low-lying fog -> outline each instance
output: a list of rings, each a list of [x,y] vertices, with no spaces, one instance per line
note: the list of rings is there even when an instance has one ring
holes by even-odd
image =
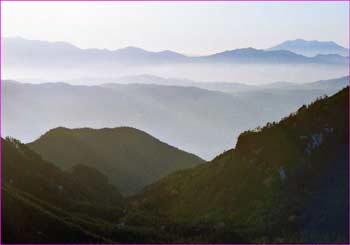
[[[250,86],[242,84],[206,83],[196,83],[192,81],[167,79],[149,76],[139,76],[120,79],[124,82],[137,82],[144,81],[144,84],[124,84],[110,83],[97,86],[73,85],[62,83],[28,84],[2,80],[2,136],[12,136],[24,142],[31,142],[50,129],[61,126],[73,128],[82,127],[91,127],[95,128],[129,126],[143,130],[164,142],[197,155],[208,160],[226,150],[235,146],[236,139],[242,131],[261,126],[268,122],[277,121],[295,111],[303,104],[308,104],[319,96],[333,94],[348,84],[349,77],[300,85],[294,84],[276,83],[264,86]],[[97,80],[90,83],[102,83],[103,79]],[[50,81],[60,81],[56,79]]]
[[[347,65],[307,64],[213,64],[178,64],[139,66],[117,65],[103,64],[80,67],[57,67],[53,69],[52,64],[48,67],[24,67],[3,66],[3,78],[37,83],[39,82],[68,81],[73,84],[99,84],[107,82],[113,82],[114,79],[125,76],[131,76],[141,74],[150,74],[163,77],[172,78],[184,78],[199,81],[226,82],[236,82],[250,84],[263,84],[282,81],[285,82],[294,82],[301,83],[334,78],[343,76],[349,73]]]

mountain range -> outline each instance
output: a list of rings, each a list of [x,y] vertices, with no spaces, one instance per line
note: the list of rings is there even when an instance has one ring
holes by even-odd
[[[99,86],[75,86],[63,83],[28,84],[4,80],[2,84],[2,135],[7,136],[12,136],[26,143],[36,140],[40,136],[51,129],[59,127],[74,128],[88,127],[93,128],[128,126],[140,129],[171,145],[195,154],[207,160],[211,159],[234,145],[240,132],[277,120],[288,113],[324,94],[330,95],[349,84],[349,77],[304,84],[280,83],[261,86],[249,86],[242,84],[216,83],[202,83],[185,80],[167,79],[147,77],[156,84],[103,84]],[[129,78],[131,82],[139,82],[134,78]]]
[[[169,50],[148,51],[138,47],[129,47],[113,50],[92,48],[84,49],[67,42],[51,42],[19,38],[2,38],[2,76],[14,79],[1,79],[1,172],[2,176],[1,191],[1,243],[14,244],[26,243],[79,244],[218,244],[349,243],[349,50],[331,41],[289,40],[267,49],[245,48],[233,49],[206,55],[187,55]]]
[[[251,48],[246,48],[230,50],[204,56],[188,56],[167,50],[158,52],[147,51],[136,47],[128,47],[116,50],[98,49],[81,49],[67,42],[50,42],[34,40],[29,40],[21,38],[3,38],[3,48],[5,65],[19,65],[29,67],[40,65],[44,67],[51,66],[60,66],[67,67],[86,65],[96,65],[100,66],[110,64],[138,65],[143,64],[149,65],[154,64],[193,63],[270,63],[291,63],[340,64],[344,65],[348,64],[348,59],[334,53],[332,57],[320,56],[308,57],[289,51],[291,43],[288,47],[289,42],[280,45],[268,50],[263,50]],[[314,50],[314,45],[310,43],[310,49]],[[329,54],[326,50],[319,54]],[[323,46],[318,44],[322,50]],[[288,49],[281,49],[286,46]],[[338,59],[333,59],[334,55]]]
[[[151,74],[163,77],[183,77],[197,81],[242,82],[248,84],[270,83],[275,81],[300,82],[314,81],[322,79],[328,79],[348,75],[348,58],[337,54],[319,54],[313,57],[308,57],[286,50],[268,50],[249,48],[233,49],[208,55],[192,56],[181,54],[169,50],[156,52],[144,50],[137,47],[129,47],[113,50],[91,48],[83,49],[66,42],[51,42],[25,39],[21,38],[2,38],[3,59],[2,66],[2,78],[35,82],[41,80],[45,82],[71,80],[77,80],[88,77],[94,78],[90,85],[101,84],[100,79],[106,76],[113,77],[133,76],[139,74]],[[85,78],[79,84],[88,85]]]
[[[279,121],[241,133],[235,147],[215,157],[212,161],[187,169],[176,171],[150,185],[132,197],[124,198],[115,186],[111,185],[112,180],[91,166],[85,166],[90,153],[82,164],[77,162],[73,169],[62,170],[54,165],[60,164],[47,161],[31,149],[32,145],[25,145],[13,138],[2,139],[2,242],[9,243],[195,243],[347,243],[349,238],[349,189],[348,185],[349,175],[349,86],[330,97],[324,96],[308,105],[304,105],[295,112]],[[111,145],[132,146],[118,155],[129,152],[128,157],[140,153],[137,147],[120,138],[120,131],[136,134],[145,134],[131,128],[103,129],[99,130],[58,128],[47,133],[40,141],[52,137],[56,140],[45,140],[45,152],[53,152],[61,147],[71,156],[73,151],[79,152],[85,148],[79,147],[84,138],[90,144],[98,144],[100,150],[106,149],[107,156]],[[61,144],[58,136],[69,135],[65,140],[66,146]],[[146,140],[137,142],[147,149],[150,143]],[[103,159],[94,158],[102,165]],[[91,143],[91,134],[96,141]],[[139,167],[146,163],[140,160]]]

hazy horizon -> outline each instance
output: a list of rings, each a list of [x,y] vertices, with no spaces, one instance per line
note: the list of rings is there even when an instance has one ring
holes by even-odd
[[[61,83],[67,84],[73,86],[98,86],[106,84],[118,84],[122,85],[133,84],[152,84],[166,86],[189,86],[187,85],[182,85],[188,83],[188,84],[195,83],[198,87],[200,83],[204,84],[211,84],[215,83],[232,84],[242,85],[256,87],[263,87],[276,84],[293,84],[298,85],[309,84],[320,81],[325,80],[339,79],[345,77],[349,76],[349,74],[344,74],[344,76],[335,76],[325,79],[311,79],[307,81],[283,81],[279,80],[263,83],[251,83],[232,81],[201,80],[189,79],[185,77],[167,76],[161,76],[145,73],[140,73],[140,74],[121,76],[89,77],[85,77],[70,79],[56,79],[58,80],[30,77],[19,77],[15,78],[9,77],[3,77],[3,81],[13,81],[26,84],[32,84]],[[174,82],[179,82],[180,80],[183,84],[177,84]],[[156,79],[152,83],[151,79]],[[145,82],[141,80],[148,80]]]
[[[279,43],[275,43],[272,45],[268,47],[264,48],[258,48],[253,46],[239,47],[235,48],[218,50],[215,52],[203,54],[190,54],[177,51],[175,51],[172,49],[155,50],[151,50],[144,48],[141,46],[133,46],[131,45],[119,47],[112,49],[111,49],[104,47],[91,47],[85,48],[68,41],[64,40],[57,40],[53,41],[41,39],[36,39],[26,38],[22,36],[2,36],[3,39],[21,39],[31,41],[37,41],[51,43],[53,44],[64,43],[68,44],[80,49],[85,50],[89,50],[93,49],[97,50],[116,51],[124,49],[132,48],[144,50],[144,51],[157,53],[158,52],[170,51],[178,53],[186,56],[193,57],[199,57],[204,56],[211,55],[227,51],[252,48],[258,50],[267,50],[272,47],[285,42],[288,41],[296,41],[301,40],[309,42],[315,41],[322,42],[334,42],[334,43],[339,45],[340,46],[348,49],[348,47],[340,45],[340,44],[330,39],[328,40],[319,40],[313,39],[315,40],[310,40],[302,38],[303,37],[287,40],[282,41]]]
[[[44,40],[56,42],[68,42],[80,48],[96,48],[113,50],[131,46],[153,51],[170,50],[188,55],[206,55],[227,50],[251,47],[259,49],[267,49],[284,41],[298,39],[326,41],[333,41],[347,48],[349,42],[348,3],[344,2],[324,3],[272,3],[210,2],[150,2],[146,3],[132,2],[92,2],[88,4],[76,2],[57,2],[53,3],[35,2],[26,3],[6,2],[2,4],[3,12],[1,24],[3,36],[12,37],[21,37],[32,40]]]

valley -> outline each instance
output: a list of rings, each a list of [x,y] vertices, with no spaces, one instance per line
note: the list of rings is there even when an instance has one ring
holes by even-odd
[[[166,145],[141,131],[129,128],[101,129],[102,130],[56,128],[44,135],[36,142],[26,145],[13,138],[2,139],[3,205],[3,226],[4,242],[61,243],[219,243],[271,243],[345,242],[348,236],[348,214],[349,108],[349,87],[332,96],[320,98],[308,105],[303,106],[278,122],[271,122],[260,128],[241,133],[235,147],[215,157],[212,161],[205,163],[199,158]],[[136,142],[152,148],[150,141],[158,145],[155,149],[165,148],[162,156],[170,158],[179,164],[185,164],[185,157],[190,164],[201,163],[196,166],[186,164],[188,169],[176,171],[149,185],[135,195],[123,197],[113,183],[112,179],[95,169],[108,162],[104,158],[108,156],[108,145],[113,145],[113,151],[124,134],[129,136],[123,141],[128,148],[123,147],[117,156],[128,152],[136,158],[140,153],[133,138],[141,136],[145,138]],[[138,170],[143,166],[150,170],[144,154],[144,161],[139,161]],[[114,166],[118,169],[123,162],[113,161]],[[18,230],[27,230],[20,237],[16,236]],[[154,168],[166,168],[152,161]],[[96,149],[101,149],[104,155],[98,155]],[[175,158],[168,151],[183,157]],[[31,149],[42,153],[43,157]],[[12,221],[21,219],[20,223]],[[106,175],[112,174],[105,170]],[[177,165],[182,168],[186,165]]]

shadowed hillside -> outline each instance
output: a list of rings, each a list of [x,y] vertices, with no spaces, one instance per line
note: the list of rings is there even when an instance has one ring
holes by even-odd
[[[195,243],[206,242],[211,243],[217,241],[227,242],[232,240],[244,242],[234,231],[229,233],[215,230],[210,224],[197,225],[185,223],[177,223],[170,221],[167,217],[129,208],[117,190],[107,182],[107,178],[96,170],[79,164],[71,172],[65,172],[60,170],[52,164],[43,160],[40,156],[32,151],[25,145],[14,139],[2,140],[2,168],[3,174],[2,197],[2,243],[66,243],[137,243]]]
[[[43,158],[52,162],[63,169],[69,169],[77,164],[82,164],[96,168],[107,176],[111,182],[117,186],[124,193],[132,193],[168,174],[177,170],[192,167],[205,161],[193,155],[173,147],[162,142],[142,131],[132,128],[123,127],[119,128],[89,129],[90,128],[70,129],[60,127],[51,130],[32,143],[28,144],[29,147],[43,156]]]
[[[89,159],[97,160],[96,148],[106,156],[112,151],[108,146],[113,145],[113,152],[128,152],[128,147],[133,146],[135,156],[140,153],[135,146],[136,142],[144,146],[143,150],[151,151],[154,138],[142,132],[129,128],[103,129],[99,130],[55,128],[40,138],[45,142],[50,142],[50,149],[63,150],[77,161],[77,165],[64,165],[69,171],[65,172],[45,160],[17,140],[7,139],[2,141],[3,184],[2,189],[3,227],[3,242],[14,243],[28,242],[33,243],[242,243],[327,243],[348,242],[348,164],[349,156],[348,103],[349,96],[347,87],[332,97],[323,97],[276,123],[269,123],[265,127],[241,133],[235,148],[216,157],[213,161],[185,170],[175,172],[147,187],[137,195],[124,201],[119,192],[108,182],[108,178],[96,170],[81,163],[89,163]],[[157,149],[170,147],[158,141]],[[114,141],[124,135],[122,143]],[[131,154],[122,155],[134,160]],[[80,151],[87,155],[72,154]]]
[[[101,218],[108,215],[117,217],[124,205],[124,200],[116,188],[109,184],[106,177],[94,169],[83,166],[76,166],[72,172],[63,172],[52,164],[43,160],[40,156],[15,139],[2,140],[2,215],[2,242],[9,243],[67,243],[77,241],[89,243],[103,243],[112,241],[104,238],[88,225],[96,218],[87,218],[83,214],[94,208],[95,215]]]
[[[295,113],[283,119],[278,123],[268,123],[265,127],[245,132],[240,135],[235,149],[229,150],[208,163],[197,167],[172,174],[146,188],[144,192],[133,199],[133,205],[170,216],[175,220],[197,220],[204,223],[209,222],[225,227],[232,227],[236,225],[246,225],[251,242],[323,242],[348,241],[348,202],[349,118],[348,107],[349,96],[348,87],[331,97],[320,99],[307,106],[303,106]]]

